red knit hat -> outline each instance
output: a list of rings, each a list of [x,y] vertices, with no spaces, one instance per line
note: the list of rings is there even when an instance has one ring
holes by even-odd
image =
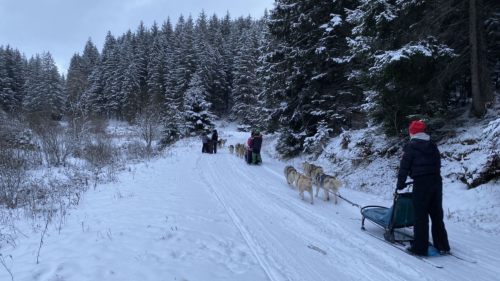
[[[409,129],[410,134],[414,134],[412,135],[419,133],[424,132],[424,131],[426,127],[425,123],[424,123],[420,121],[413,121],[410,126]]]

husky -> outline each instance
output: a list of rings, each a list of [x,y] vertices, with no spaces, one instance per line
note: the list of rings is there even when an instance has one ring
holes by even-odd
[[[239,148],[241,144],[240,143],[236,143],[234,147],[236,156],[238,157],[240,156],[239,153]]]
[[[246,151],[246,148],[244,144],[237,143],[235,147],[236,152],[236,156],[242,158],[243,158]]]
[[[315,164],[308,163],[307,161],[303,163],[301,167],[302,170],[307,177],[311,177],[314,178],[312,174],[313,171],[317,169],[318,169],[315,173],[314,171],[314,175],[320,172],[324,172],[323,171],[322,167],[314,165]]]
[[[240,150],[240,158],[245,159],[246,154],[247,150],[246,145],[242,144],[241,144],[239,148]]]
[[[225,146],[225,144],[227,141],[227,139],[220,139],[217,144],[218,148],[223,148],[221,147]]]
[[[317,175],[320,174],[324,174],[323,168],[319,166],[315,166],[311,169],[310,174],[310,176],[313,181],[315,181]]]
[[[300,194],[302,200],[304,200],[304,191],[307,191],[310,195],[311,200],[311,204],[313,204],[313,194],[312,183],[311,178],[307,177],[304,175],[297,172],[296,174],[295,172],[295,184],[299,190],[299,196]]]
[[[316,189],[316,195],[314,196],[318,197],[318,193],[320,188],[324,189],[325,196],[324,201],[328,201],[330,199],[329,196],[329,190],[330,190],[334,193],[335,197],[335,204],[337,204],[337,195],[338,189],[342,186],[341,182],[336,180],[333,176],[327,175],[323,173],[319,173],[315,175],[314,182],[317,188]]]
[[[228,146],[230,153],[231,155],[234,151],[234,146],[233,145],[229,145],[229,148]]]
[[[293,188],[293,184],[295,180],[295,174],[297,173],[296,169],[292,166],[289,165],[285,167],[284,172],[285,177],[290,188]]]

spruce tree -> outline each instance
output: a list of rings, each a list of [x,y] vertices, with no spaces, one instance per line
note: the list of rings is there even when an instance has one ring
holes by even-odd
[[[123,117],[127,121],[132,121],[137,114],[140,114],[141,110],[146,103],[141,87],[142,79],[141,68],[142,70],[141,61],[143,60],[138,60],[135,53],[135,49],[137,46],[136,38],[129,29],[120,42],[120,57],[117,69],[116,77],[119,82],[119,90],[113,101],[113,109],[119,117]]]
[[[4,46],[0,46],[0,107],[1,107],[8,112],[13,112],[21,109],[22,105],[22,98],[24,93],[26,58],[22,56],[18,49],[13,49],[8,44],[4,50]]]
[[[240,130],[247,131],[252,127],[256,127],[260,114],[258,108],[257,99],[258,95],[261,91],[256,72],[258,65],[259,54],[257,38],[254,30],[250,29],[243,29],[238,44],[238,49],[237,54],[234,60],[233,85],[233,92],[232,92],[234,103],[232,110],[233,114],[240,117],[239,120]]]
[[[208,100],[210,94],[199,74],[203,71],[199,67],[193,75],[188,89],[184,95],[184,106],[183,111],[186,121],[183,128],[185,134],[192,133],[196,133],[202,130],[211,128],[213,126],[213,122],[217,117],[212,113],[210,109],[212,105]]]
[[[350,26],[345,20],[345,10],[351,1],[337,1],[317,0],[311,1],[281,0],[276,2],[275,9],[271,11],[268,22],[270,34],[274,40],[269,42],[268,52],[263,58],[266,62],[266,69],[262,72],[266,80],[266,91],[262,96],[262,102],[269,111],[270,104],[276,104],[278,108],[271,108],[269,120],[279,120],[279,125],[270,121],[269,127],[276,128],[280,126],[284,132],[281,136],[279,144],[277,148],[280,153],[287,155],[295,155],[300,152],[305,138],[316,134],[318,121],[325,120],[333,131],[340,132],[343,126],[347,127],[351,125],[352,111],[356,111],[359,105],[361,97],[361,91],[355,87],[349,87],[349,83],[346,77],[348,70],[347,44],[344,38],[350,31]]]
[[[47,106],[45,97],[43,97],[40,88],[42,81],[42,61],[39,55],[36,54],[30,58],[28,63],[26,75],[25,90],[25,94],[23,98],[23,108],[30,112],[36,111],[40,111],[44,110]]]
[[[108,31],[103,48],[102,54],[97,64],[89,78],[91,85],[86,96],[89,110],[93,112],[99,113],[105,116],[111,117],[111,113],[109,103],[112,99],[115,93],[116,95],[118,83],[114,75],[118,64],[118,55],[116,38]]]
[[[165,64],[165,45],[166,36],[160,31],[155,22],[151,29],[152,43],[150,48],[148,62],[147,71],[148,75],[147,79],[148,89],[148,94],[150,101],[147,103],[153,103],[160,106],[161,108],[165,101],[164,97],[165,87],[165,73],[168,71]]]

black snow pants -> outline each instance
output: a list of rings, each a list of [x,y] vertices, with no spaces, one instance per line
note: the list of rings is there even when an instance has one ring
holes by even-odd
[[[438,174],[429,174],[414,178],[413,193],[413,200],[415,217],[414,226],[414,241],[412,247],[413,252],[418,255],[427,256],[429,236],[429,216],[430,216],[432,223],[431,231],[434,245],[438,251],[442,250],[446,251],[450,250],[447,234],[443,220],[444,216],[442,206],[442,177]]]

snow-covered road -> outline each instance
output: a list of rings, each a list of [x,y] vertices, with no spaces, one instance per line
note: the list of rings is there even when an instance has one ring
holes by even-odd
[[[461,228],[445,221],[449,235],[452,251],[469,255],[478,262],[473,265],[450,256],[437,259],[445,268],[437,269],[361,232],[361,216],[358,208],[339,198],[337,206],[333,201],[324,202],[322,190],[311,206],[308,192],[301,201],[297,188],[290,189],[283,175],[283,169],[288,164],[263,156],[263,166],[247,166],[244,161],[228,151],[228,145],[246,141],[247,133],[230,132],[227,144],[214,155],[202,154],[200,140],[182,140],[167,152],[167,157],[132,167],[119,176],[120,182],[101,186],[89,191],[84,200],[71,214],[60,234],[52,227],[45,238],[41,250],[40,264],[35,263],[41,233],[30,233],[27,238],[20,237],[16,249],[2,244],[3,257],[10,253],[14,259],[5,259],[16,280],[253,280],[292,280],[296,281],[345,280],[497,280],[500,275],[500,243],[497,235]],[[382,201],[379,197],[341,187],[342,196],[362,206],[374,204],[388,206],[392,202]],[[10,280],[10,275],[0,267],[0,280]],[[382,233],[374,226],[367,222],[367,231]]]

